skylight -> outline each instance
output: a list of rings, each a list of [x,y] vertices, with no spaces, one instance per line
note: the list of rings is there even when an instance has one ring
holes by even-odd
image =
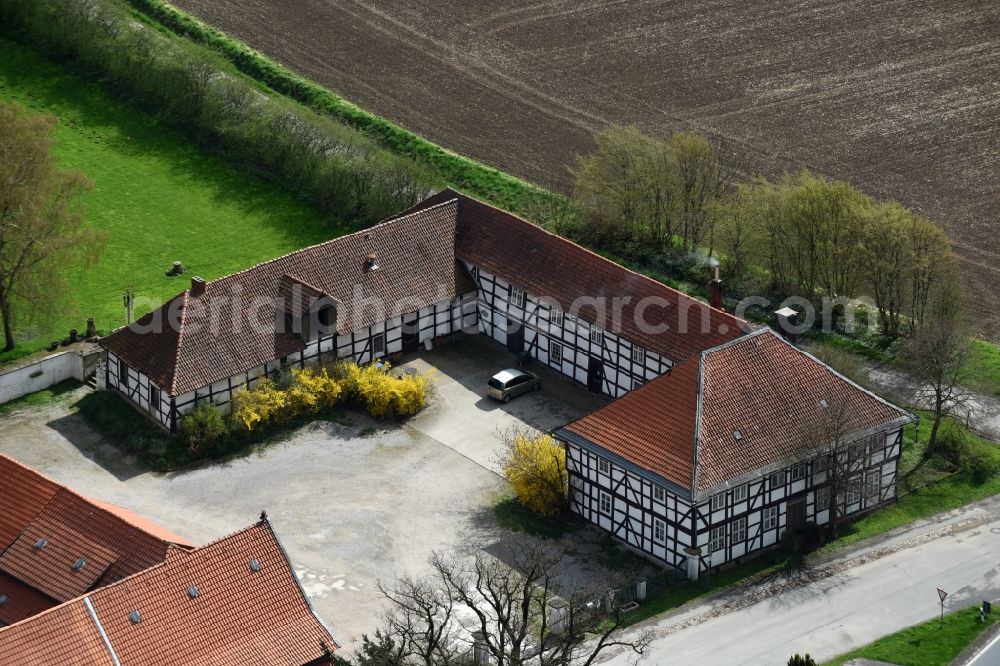
[[[742,432],[738,430],[733,430],[733,435],[735,440],[738,441],[742,440],[743,436]]]
[[[139,610],[134,610],[129,613],[128,617],[133,624],[139,624],[141,620],[141,616]]]
[[[85,567],[86,563],[85,558],[80,558],[75,561],[72,567],[74,571],[81,571]]]
[[[249,562],[249,567],[252,572],[259,572],[261,568],[259,561],[256,559],[251,559]]]
[[[34,547],[38,550],[42,549],[48,545],[47,539],[43,538],[39,538],[35,543]]]
[[[194,585],[190,585],[187,589],[187,593],[190,598],[193,599],[197,598],[199,594],[198,588]]]

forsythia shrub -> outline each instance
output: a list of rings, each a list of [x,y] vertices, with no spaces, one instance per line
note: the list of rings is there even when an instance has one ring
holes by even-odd
[[[537,514],[552,515],[564,509],[568,495],[568,478],[565,449],[552,436],[516,430],[504,433],[505,447],[500,460],[504,470],[504,474],[521,504]]]
[[[240,391],[234,396],[232,415],[233,420],[248,430],[252,430],[259,425],[265,425],[273,420],[281,420],[285,409],[288,404],[288,396],[286,392],[278,389],[272,380],[263,377],[253,389]]]
[[[371,364],[362,366],[352,363],[341,364],[335,373],[342,378],[344,392],[359,402],[370,415],[376,418],[382,418],[390,414],[402,416],[410,416],[420,411],[426,404],[429,377],[425,375],[404,375],[398,379],[389,373],[390,365],[384,362],[380,364]]]
[[[336,405],[343,391],[340,383],[335,378],[330,377],[326,369],[322,368],[318,370],[306,369],[297,369],[292,372],[291,386],[286,391],[288,408],[292,416],[299,416],[320,411]]]

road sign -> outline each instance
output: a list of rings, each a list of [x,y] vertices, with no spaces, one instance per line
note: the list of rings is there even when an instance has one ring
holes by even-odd
[[[948,595],[948,593],[943,590],[939,588],[937,588],[937,592],[941,603],[943,604]]]

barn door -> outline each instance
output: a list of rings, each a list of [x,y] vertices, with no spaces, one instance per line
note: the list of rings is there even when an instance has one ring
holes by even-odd
[[[524,328],[520,323],[513,320],[508,320],[510,328],[507,334],[507,347],[508,351],[515,354],[519,354],[523,351],[524,345]]]
[[[412,313],[403,317],[401,334],[402,340],[402,350],[403,354],[416,352],[419,348],[419,318],[418,313]]]
[[[588,390],[595,393],[602,393],[604,378],[603,360],[590,356],[588,368],[588,378],[587,382]]]
[[[789,534],[794,534],[801,530],[805,525],[805,519],[806,515],[805,508],[805,498],[790,501],[787,506],[787,510],[786,529]]]

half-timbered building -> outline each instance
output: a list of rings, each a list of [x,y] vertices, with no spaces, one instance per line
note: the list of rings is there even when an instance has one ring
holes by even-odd
[[[566,444],[572,510],[627,544],[695,578],[709,570],[773,547],[811,522],[821,526],[829,521],[832,502],[838,518],[857,515],[896,499],[902,428],[915,417],[859,386],[766,328],[697,353],[667,373],[604,407],[554,432]]]

